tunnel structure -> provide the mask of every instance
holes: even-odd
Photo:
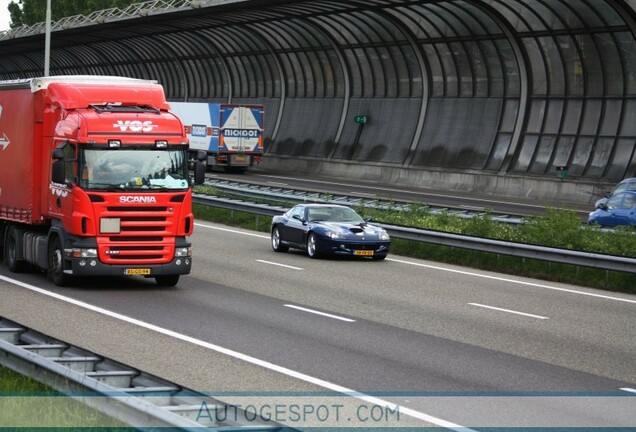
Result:
[[[159,80],[170,101],[256,103],[265,105],[266,168],[298,174],[318,174],[416,186],[587,203],[615,182],[636,175],[636,0],[370,0],[366,1],[184,0],[153,0],[121,10],[111,9],[52,23],[50,75],[117,75]],[[42,76],[44,60],[44,24],[0,32],[0,80]]]

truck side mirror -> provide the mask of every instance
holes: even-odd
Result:
[[[52,153],[52,158],[57,161],[64,159],[64,152],[63,148],[59,147],[55,149],[54,149]]]
[[[63,159],[57,159],[53,162],[52,166],[51,181],[54,183],[63,184],[66,182],[65,175],[65,165]]]
[[[206,167],[205,163],[199,160],[195,163],[194,168],[194,183],[198,185],[204,183],[205,179],[205,175]]]

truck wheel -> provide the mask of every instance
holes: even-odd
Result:
[[[10,226],[7,231],[7,235],[6,239],[4,256],[5,262],[10,271],[15,273],[19,273],[25,270],[26,264],[22,261],[18,260],[18,250],[17,246],[20,240],[20,236],[17,230],[12,226]]]
[[[158,286],[165,287],[173,287],[178,283],[180,276],[178,275],[162,275],[160,276],[156,276],[155,279]]]
[[[53,236],[49,245],[48,262],[48,267],[47,272],[49,277],[56,286],[67,286],[71,278],[63,272],[64,268],[63,250],[58,236]]]

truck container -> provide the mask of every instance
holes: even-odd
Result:
[[[66,285],[74,276],[95,276],[138,275],[154,278],[160,286],[176,285],[180,275],[190,273],[192,263],[191,244],[187,237],[192,234],[194,223],[191,200],[191,185],[203,181],[204,167],[201,161],[196,167],[195,182],[188,176],[188,143],[181,121],[171,113],[162,88],[156,81],[97,76],[59,76],[0,82],[0,252],[10,270],[16,272],[32,268],[46,272],[56,285]]]
[[[259,105],[240,105],[213,103],[181,102],[170,102],[172,112],[176,114],[184,123],[186,134],[190,142],[190,157],[195,161],[197,152],[202,150],[207,153],[207,167],[211,169],[215,167],[221,167],[227,171],[245,172],[249,167],[257,165],[261,162],[263,151],[263,125],[264,107]]]

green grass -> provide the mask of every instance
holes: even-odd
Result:
[[[103,431],[117,431],[126,432],[136,430],[123,423],[70,398],[31,378],[17,373],[0,365],[0,430],[6,431],[13,430],[22,432],[36,430],[76,431],[80,430]]]
[[[574,212],[566,210],[550,209],[545,216],[536,216],[527,219],[526,223],[519,225],[501,223],[493,220],[488,213],[474,218],[464,218],[448,213],[433,215],[426,206],[415,207],[409,212],[363,208],[355,208],[362,215],[383,223],[521,243],[636,258],[636,237],[634,229],[629,227],[618,227],[612,232],[601,231],[596,227],[583,224]],[[558,282],[569,283],[612,291],[636,294],[636,275],[629,273],[596,269],[468,250],[394,238],[391,247],[391,252],[398,255],[423,259]],[[269,232],[271,218],[194,204],[194,213],[198,218],[228,225],[241,227],[262,232]],[[275,202],[275,204],[291,208],[292,202]]]

